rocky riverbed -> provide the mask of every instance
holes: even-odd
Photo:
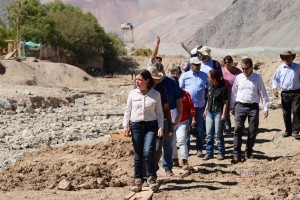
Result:
[[[112,82],[111,87],[94,90],[85,91],[81,90],[73,90],[64,88],[55,90],[54,96],[39,96],[39,90],[47,90],[47,88],[39,88],[21,87],[21,90],[27,90],[20,98],[18,95],[4,99],[0,99],[1,114],[0,125],[0,171],[4,167],[14,162],[17,157],[28,151],[33,151],[45,146],[54,146],[68,144],[76,141],[89,140],[105,136],[113,132],[119,132],[122,127],[122,122],[124,106],[129,88],[132,88],[131,81],[124,79],[124,86],[113,87],[113,80],[107,80]]]

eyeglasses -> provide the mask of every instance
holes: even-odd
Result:
[[[249,70],[251,68],[242,68],[242,70]]]

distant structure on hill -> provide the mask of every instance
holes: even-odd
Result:
[[[134,43],[133,27],[134,26],[130,23],[123,23],[125,24],[121,24],[122,33],[122,37],[124,41],[130,43]]]

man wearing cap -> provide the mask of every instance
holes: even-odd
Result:
[[[160,43],[160,38],[158,35],[156,38],[156,44],[152,52],[152,54],[149,61],[147,65],[147,67],[151,66],[155,63],[157,62],[161,63],[162,62],[162,58],[159,54],[158,56],[158,51]]]
[[[202,48],[201,44],[199,47],[196,47],[191,50],[190,54],[191,58],[193,57],[197,57],[201,55],[198,54],[198,50]],[[186,72],[190,70],[190,58],[188,59],[184,62],[184,64],[182,68],[184,72]],[[201,56],[199,59],[201,60]]]
[[[204,46],[198,50],[199,53],[202,59],[201,67],[201,71],[205,72],[207,75],[210,70],[215,69],[219,71],[223,78],[222,69],[220,63],[217,61],[212,59],[211,56],[211,49],[206,46]]]
[[[167,127],[172,127],[173,130],[173,124],[177,124],[180,122],[182,113],[182,102],[181,100],[182,96],[180,92],[180,89],[178,85],[175,80],[165,75],[164,70],[162,63],[158,62],[157,61],[154,65],[157,69],[159,73],[163,74],[163,75],[160,81],[160,84],[165,87],[168,97],[168,101],[171,112],[172,118],[172,123],[167,123],[165,120],[164,126],[164,130],[168,130],[171,129]],[[173,152],[173,133],[171,132],[164,132],[163,145],[163,167],[165,170],[167,176],[171,176],[174,175],[173,170],[172,172],[173,164],[172,154]]]
[[[284,122],[286,130],[283,134],[283,137],[287,137],[291,135],[297,139],[300,139],[299,130],[300,132],[300,65],[292,61],[296,58],[296,54],[290,51],[287,51],[279,55],[284,62],[284,63],[280,65],[276,70],[273,79],[272,87],[275,97],[278,97],[279,93],[278,88],[281,87],[281,101],[283,113]],[[293,120],[290,118],[293,113]]]
[[[161,97],[162,107],[164,115],[164,128],[166,127],[169,129],[164,129],[164,135],[166,135],[170,132],[173,131],[172,128],[172,126],[170,127],[165,126],[165,125],[172,124],[172,120],[171,116],[170,109],[168,101],[168,97],[166,88],[160,83],[163,76],[162,72],[161,74],[155,66],[151,66],[146,69],[151,73],[151,74],[154,81],[154,89],[158,91],[160,93]],[[159,169],[158,164],[160,160],[162,154],[163,140],[164,137],[158,137],[156,143],[156,150],[154,154],[154,159],[156,171]],[[144,175],[146,174],[145,171],[147,169],[144,169]]]
[[[203,114],[205,106],[205,90],[208,78],[208,75],[200,70],[201,66],[201,60],[197,57],[192,57],[190,60],[191,68],[192,69],[182,75],[181,76],[179,80],[180,89],[181,88],[187,91],[190,95],[195,107],[196,111],[197,134],[196,141],[197,156],[199,157],[203,157],[205,155],[202,153],[203,143],[202,145],[203,133],[204,133],[203,128],[204,121]],[[191,126],[196,126],[195,122],[192,122]]]

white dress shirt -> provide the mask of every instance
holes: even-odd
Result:
[[[158,122],[158,126],[159,128],[163,128],[163,124],[164,116],[161,103],[161,98],[160,93],[152,88],[152,89],[148,90],[150,91],[145,95],[142,94],[139,89],[135,89],[131,91],[130,92],[127,101],[123,122],[123,127],[128,127],[129,125],[129,121],[134,122],[148,121],[152,121],[157,120]]]
[[[264,107],[264,111],[268,111],[268,109],[269,99],[262,79],[260,75],[253,73],[248,76],[246,76],[243,72],[236,77],[232,89],[231,97],[230,108],[234,108],[234,106],[235,102],[248,103],[259,103],[261,98]]]

